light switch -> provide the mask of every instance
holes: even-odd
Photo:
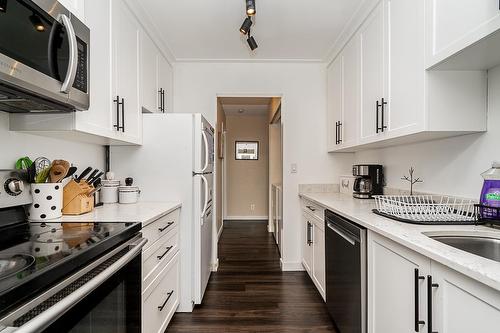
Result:
[[[297,165],[296,163],[292,163],[291,166],[291,173],[297,173],[298,169],[297,170]]]

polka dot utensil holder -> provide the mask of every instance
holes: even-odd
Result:
[[[59,218],[62,216],[63,190],[61,183],[39,183],[35,184],[31,184],[31,193],[33,198],[33,202],[30,207],[28,213],[28,217],[30,221],[45,221]]]

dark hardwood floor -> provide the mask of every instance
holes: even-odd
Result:
[[[335,332],[323,300],[305,272],[281,272],[278,251],[273,238],[267,231],[266,222],[226,222],[219,246],[219,271],[212,274],[201,306],[197,306],[192,313],[176,313],[166,332],[236,332]]]

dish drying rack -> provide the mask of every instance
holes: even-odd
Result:
[[[374,196],[376,207],[373,212],[379,215],[399,221],[413,224],[436,225],[475,225],[485,223],[478,219],[478,206],[472,199],[465,199],[448,196],[428,195],[407,196],[399,195],[387,195],[383,196]]]

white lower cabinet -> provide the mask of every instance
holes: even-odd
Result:
[[[144,238],[148,239],[148,242],[144,248],[142,254],[143,268],[142,275],[143,279],[142,296],[143,303],[142,312],[142,320],[143,332],[152,333],[163,333],[166,329],[175,312],[179,304],[180,283],[179,244],[178,223],[179,219],[180,209],[178,209],[173,212],[151,223],[144,227],[142,232]]]
[[[304,232],[302,234],[302,263],[319,292],[325,301],[326,300],[325,275],[325,244],[324,217],[321,219],[316,215],[320,215],[317,208],[313,208],[313,206],[306,201],[303,201],[302,223]],[[314,209],[314,215],[309,212]],[[325,212],[322,208],[321,211]]]
[[[500,292],[489,287],[373,232],[369,231],[368,236],[368,333],[432,332],[447,333],[489,333],[497,331],[500,320]]]

